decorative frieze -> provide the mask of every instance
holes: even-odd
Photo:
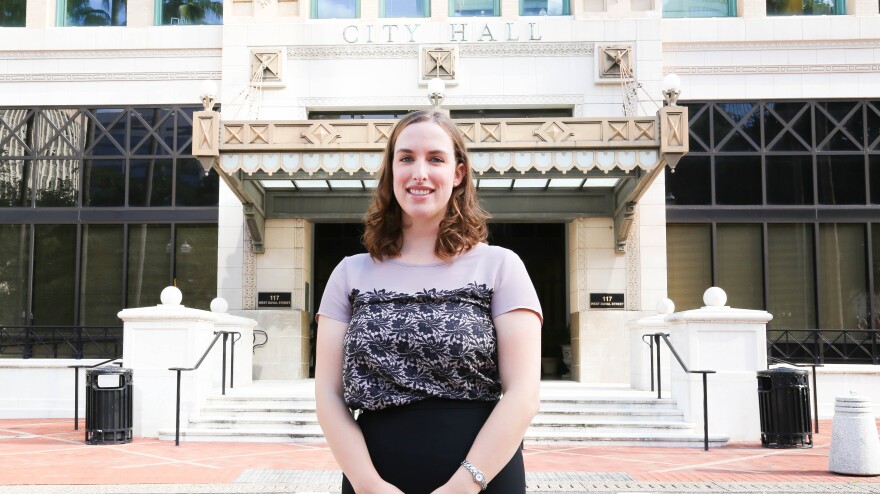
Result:
[[[490,171],[508,172],[590,170],[595,168],[607,172],[617,168],[626,172],[639,168],[651,170],[664,160],[673,166],[687,150],[686,107],[663,107],[657,117],[625,117],[598,119],[571,118],[537,119],[456,120],[471,154],[473,169],[479,173]],[[260,171],[270,173],[375,173],[379,169],[382,153],[392,129],[393,122],[361,120],[250,122],[225,122],[221,124],[219,147],[210,150],[202,143],[208,139],[203,125],[215,125],[199,111],[194,119],[195,153],[201,160],[219,156],[221,170],[229,174],[240,171],[250,174]]]
[[[416,58],[419,53],[419,47],[415,45],[327,45],[325,46],[287,46],[287,53],[288,59],[304,60],[315,59],[339,59],[362,58],[379,58],[383,59],[394,58]]]
[[[108,73],[104,72],[94,73],[54,73],[0,74],[0,82],[12,83],[31,82],[112,82],[135,81],[163,81],[186,80],[221,80],[221,72],[208,71],[210,72],[138,72]]]
[[[567,105],[572,106],[584,104],[584,95],[482,95],[478,96],[448,95],[444,98],[443,103],[446,107],[455,106],[524,105]],[[381,106],[396,108],[418,108],[428,106],[429,102],[425,96],[411,97],[401,96],[399,97],[320,97],[295,99],[292,104],[299,107],[348,107]]]
[[[875,63],[869,64],[842,64],[821,64],[811,65],[805,64],[783,65],[742,65],[708,66],[670,66],[664,68],[664,74],[673,73],[683,75],[743,75],[760,74],[787,75],[810,74],[859,73],[880,73],[880,64]]]
[[[112,50],[71,50],[67,51],[53,50],[40,51],[36,50],[8,51],[0,51],[0,60],[27,59],[43,60],[50,59],[107,59],[130,58],[167,58],[171,59],[190,58],[218,58],[222,56],[222,49],[207,48],[205,49],[164,49],[160,50],[138,49]]]
[[[244,253],[242,274],[243,280],[242,279],[243,293],[242,308],[245,310],[256,310],[257,292],[256,255],[253,244],[253,240],[249,228],[245,225],[243,228],[244,237],[243,242],[243,249]]]
[[[589,42],[548,42],[544,43],[519,43],[489,44],[459,44],[459,50],[462,57],[479,58],[520,57],[575,56],[593,56],[595,43]]]
[[[640,310],[641,303],[640,301],[641,289],[640,248],[639,235],[640,229],[638,226],[631,228],[625,242],[626,289],[625,306],[626,311],[635,311]],[[633,225],[638,225],[639,221],[638,206],[633,210],[632,219]]]
[[[522,42],[520,43],[455,43],[460,56],[470,58],[529,57],[536,56],[593,56],[595,44],[591,42]],[[385,45],[363,44],[354,44],[350,45],[287,46],[288,59],[309,59],[390,58],[414,58],[419,55],[420,47],[414,44],[406,45],[389,44]]]
[[[670,107],[661,111],[662,119],[657,117],[577,118],[542,119],[455,120],[472,151],[542,148],[547,150],[617,148],[647,148],[660,145],[659,123],[670,127],[666,145],[681,146],[683,124],[680,107]],[[331,121],[283,121],[223,122],[220,138],[220,152],[304,151],[309,152],[329,150],[336,153],[373,150],[381,152],[389,134],[392,122],[380,120],[335,120]]]
[[[863,39],[861,40],[813,40],[779,41],[731,42],[679,42],[663,43],[663,52],[701,52],[724,51],[739,51],[750,52],[780,50],[784,51],[793,50],[812,50],[821,51],[833,49],[863,49],[880,48],[880,40],[874,39]]]

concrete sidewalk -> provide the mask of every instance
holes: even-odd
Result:
[[[0,494],[11,493],[164,493],[338,493],[340,472],[326,444],[280,443],[183,443],[178,448],[171,442],[140,438],[126,445],[92,446],[84,444],[84,423],[74,432],[72,419],[14,419],[0,422]],[[748,442],[710,450],[679,448],[601,446],[526,446],[525,457],[530,493],[620,492],[755,493],[777,492],[796,493],[880,493],[880,477],[848,477],[827,472],[831,423],[822,421],[813,449],[767,449]]]

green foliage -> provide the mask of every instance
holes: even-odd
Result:
[[[172,19],[177,19],[176,24],[222,24],[223,5],[222,2],[213,0],[163,0],[162,9],[163,14],[162,21],[163,25],[172,25]]]
[[[767,15],[831,15],[835,14],[834,7],[834,0],[767,0]]]
[[[0,27],[24,27],[26,19],[26,0],[0,0]]]
[[[102,0],[102,9],[96,9],[90,6],[90,0],[67,0],[67,19],[66,24],[73,26],[118,26],[126,24],[126,5],[125,0]]]

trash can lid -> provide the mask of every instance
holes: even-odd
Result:
[[[784,374],[792,374],[805,375],[810,373],[806,370],[788,367],[777,367],[770,369],[757,371],[758,376],[763,375],[770,376]]]
[[[86,371],[87,374],[131,374],[132,370],[128,368],[123,368],[115,366],[101,366],[103,367],[87,368]]]

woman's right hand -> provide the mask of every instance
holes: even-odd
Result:
[[[405,493],[392,484],[383,480],[368,486],[364,489],[356,489],[356,494],[405,494]]]

